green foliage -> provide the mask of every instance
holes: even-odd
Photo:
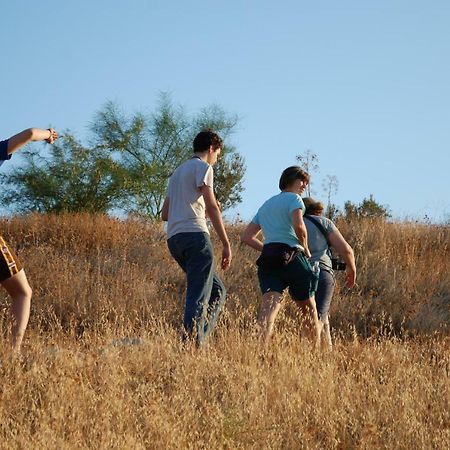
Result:
[[[241,194],[243,190],[243,177],[245,173],[245,165],[244,158],[237,151],[235,147],[227,143],[227,139],[233,132],[237,124],[237,116],[229,117],[217,104],[203,109],[194,121],[194,127],[192,130],[191,139],[192,141],[199,130],[206,129],[211,129],[219,133],[224,140],[225,144],[217,163],[214,167],[214,178],[216,195],[218,200],[221,204],[221,208],[224,210],[236,205],[242,201]],[[189,154],[193,153],[190,144],[189,149]]]
[[[336,204],[332,203],[328,203],[325,210],[325,217],[326,217],[331,220],[333,220],[337,219],[340,215],[341,214],[340,210]]]
[[[379,204],[371,194],[368,198],[364,198],[362,202],[358,204],[348,201],[344,204],[344,213],[342,214],[339,208],[332,200],[333,195],[337,194],[339,186],[338,178],[334,175],[328,175],[322,181],[322,187],[327,199],[327,204],[325,210],[325,216],[332,220],[342,216],[349,218],[377,218],[386,219],[390,217],[391,213],[388,206]],[[317,154],[310,150],[306,150],[303,154],[296,155],[296,159],[299,165],[312,177],[312,173],[319,173],[319,158]],[[306,196],[311,197],[312,192],[311,188],[312,182],[311,179],[306,191]]]
[[[368,198],[364,198],[360,204],[355,204],[350,201],[347,201],[344,206],[345,214],[346,218],[377,218],[386,219],[391,216],[390,210],[388,206],[379,204],[374,198],[372,194]]]
[[[1,202],[5,206],[14,206],[21,214],[30,211],[62,213],[66,212],[106,212],[116,205],[120,181],[119,171],[115,169],[116,163],[104,152],[94,152],[90,149],[83,147],[71,134],[66,133],[56,143],[49,148],[49,155],[44,157],[39,155],[36,147],[22,153],[25,161],[20,167],[9,173],[0,175],[2,186]]]
[[[45,212],[107,212],[114,208],[119,208],[125,212],[155,219],[160,216],[169,178],[177,166],[192,155],[192,140],[201,129],[209,128],[219,133],[227,142],[237,123],[237,117],[229,116],[218,106],[205,107],[198,115],[191,117],[181,107],[173,105],[169,96],[162,94],[155,113],[147,115],[138,112],[127,117],[115,103],[109,102],[96,114],[91,125],[92,136],[90,149],[83,146],[68,132],[50,148],[48,156],[39,156],[35,148],[22,152],[26,161],[18,168],[1,175],[3,190],[1,197],[3,206],[12,206],[20,212],[36,211]],[[245,171],[245,165],[242,157],[233,147],[226,143],[215,169],[215,185],[217,197],[224,210],[241,202],[242,182]]]
[[[111,101],[98,113],[92,125],[96,146],[100,151],[108,151],[122,169],[123,180],[121,206],[128,213],[143,215],[154,219],[160,216],[169,178],[177,166],[192,155],[192,142],[196,134],[203,129],[209,128],[219,133],[226,141],[236,126],[237,118],[228,116],[218,105],[205,108],[197,116],[189,117],[183,108],[173,105],[169,96],[162,94],[155,114],[146,116],[138,112],[128,117]],[[216,194],[224,210],[241,202],[242,182],[245,171],[245,165],[242,157],[231,145],[225,145],[215,169],[215,182]]]

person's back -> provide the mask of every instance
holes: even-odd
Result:
[[[185,162],[176,169],[170,179],[168,189],[168,196],[170,200],[168,217],[167,234],[169,238],[181,232],[204,232],[209,233],[206,220],[205,209],[205,202],[202,194],[199,188],[204,184],[213,188],[213,174],[212,167],[207,163],[196,157],[193,157]]]
[[[290,192],[282,192],[270,198],[259,208],[253,222],[260,225],[265,237],[264,242],[267,244],[277,242],[286,244],[292,247],[298,247],[303,250],[303,248],[300,244],[294,229],[292,219],[292,212],[297,209],[304,211],[304,206],[300,195]]]
[[[316,215],[312,216],[306,215],[304,221],[307,229],[308,237],[308,244],[311,254],[310,261],[314,263],[318,261],[321,267],[332,270],[331,256],[327,239],[325,237],[318,227],[312,222],[314,221],[318,222],[324,229],[327,234],[329,234],[337,230],[337,228],[331,220],[325,217]]]
[[[198,344],[203,343],[213,329],[225,300],[226,290],[215,270],[214,253],[206,221],[206,212],[223,245],[221,264],[222,269],[228,268],[231,260],[231,247],[223,223],[220,210],[214,192],[212,166],[215,164],[223,146],[223,140],[215,133],[208,130],[199,133],[193,141],[194,156],[179,166],[170,179],[166,197],[161,214],[162,219],[167,221],[167,242],[170,253],[187,275],[187,286],[183,324],[187,335],[195,337]]]
[[[329,311],[335,286],[335,278],[332,266],[330,248],[331,245],[344,259],[347,265],[346,285],[350,288],[355,284],[356,269],[353,250],[343,237],[334,223],[330,220],[322,216],[324,207],[322,203],[308,197],[303,199],[306,208],[305,223],[308,234],[308,244],[311,254],[311,262],[318,261],[321,268],[319,276],[318,288],[316,294],[316,301],[317,309],[321,325],[321,336],[323,335],[326,344],[330,349],[332,345],[330,330],[329,317]]]
[[[312,269],[307,259],[310,255],[307,243],[307,233],[303,218],[303,213],[305,209],[301,196],[309,181],[309,175],[298,166],[292,166],[285,169],[281,175],[279,183],[280,194],[273,196],[265,202],[243,232],[240,238],[243,242],[261,253],[257,261],[259,283],[262,296],[262,300],[258,315],[258,322],[261,328],[261,339],[266,344],[273,330],[273,325],[281,305],[283,292],[288,289],[290,295],[306,318],[302,325],[308,337],[313,340],[314,345],[318,345],[319,327],[314,298],[314,294],[317,284],[317,274]],[[264,237],[264,243],[257,237],[262,230]]]

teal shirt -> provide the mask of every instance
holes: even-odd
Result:
[[[301,197],[295,193],[289,192],[283,192],[270,198],[260,208],[251,222],[260,226],[263,232],[265,238],[264,243],[266,244],[276,242],[284,243],[292,247],[299,247],[303,250],[294,231],[292,213],[297,209],[301,209],[303,214],[305,211],[305,207]]]

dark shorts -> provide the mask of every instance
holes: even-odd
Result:
[[[8,140],[3,140],[5,141],[0,141],[0,161],[8,160],[11,159],[11,155],[8,154]]]
[[[22,265],[13,251],[7,244],[4,240],[2,236],[0,236],[0,282],[2,282],[16,274],[22,269]]]
[[[335,278],[333,274],[326,270],[321,268],[319,276],[319,281],[317,290],[315,296],[317,311],[320,320],[325,319],[328,315],[333,294],[335,285]]]
[[[312,271],[311,267],[307,259],[303,253],[299,253],[285,268],[273,270],[264,269],[258,266],[258,278],[262,294],[269,292],[276,292],[281,293],[287,288],[289,288],[289,292],[292,298],[297,301],[302,301],[306,300],[314,295],[317,288],[318,278]]]

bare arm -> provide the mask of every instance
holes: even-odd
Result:
[[[37,128],[29,128],[11,137],[8,141],[8,155],[13,153],[31,141],[45,141],[48,143],[53,144],[58,137],[58,133],[53,129],[46,130]]]
[[[263,242],[257,237],[261,230],[260,226],[252,222],[248,224],[248,225],[241,235],[241,241],[251,247],[258,251],[262,251],[263,247]]]
[[[346,286],[349,288],[353,287],[356,281],[356,267],[353,249],[346,241],[340,232],[336,229],[335,231],[331,232],[328,236],[329,241],[332,246],[344,260],[347,266],[346,273]]]
[[[170,201],[169,197],[166,197],[163,204],[161,212],[161,218],[163,221],[167,221],[168,219],[169,207]]]
[[[307,238],[307,230],[303,218],[302,209],[297,209],[292,212],[293,223],[293,227],[300,244],[304,248],[306,257],[310,257],[311,255],[308,247]]]
[[[231,262],[232,257],[230,244],[223,222],[220,210],[212,188],[204,184],[200,189],[204,199],[207,213],[210,220],[221,241],[223,246],[221,266],[224,269],[228,268]]]

